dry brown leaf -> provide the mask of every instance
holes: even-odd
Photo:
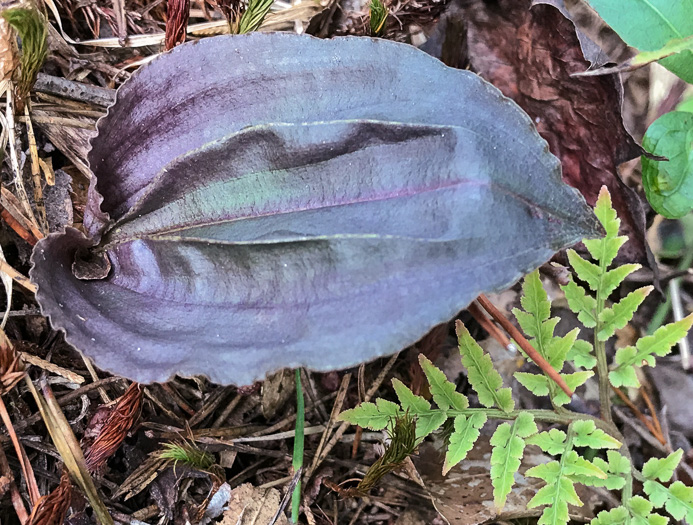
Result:
[[[287,369],[281,371],[268,377],[262,384],[261,397],[261,405],[263,416],[269,420],[273,419],[278,412],[282,409],[289,399],[293,399],[295,395],[295,386],[294,371]]]
[[[233,490],[228,504],[229,508],[224,514],[220,525],[266,525],[272,521],[279,507],[282,496],[278,490],[273,488],[265,489],[255,487],[251,484],[246,483],[237,487]],[[282,512],[275,524],[279,525],[288,525],[289,521]]]
[[[18,64],[18,58],[15,32],[4,18],[0,17],[0,81],[10,80],[14,71]]]

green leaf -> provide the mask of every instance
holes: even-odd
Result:
[[[566,433],[558,429],[551,429],[551,430],[538,433],[527,440],[528,443],[538,446],[545,452],[552,455],[562,454],[564,452],[566,445],[565,441],[566,439]]]
[[[643,51],[655,51],[660,49],[672,40],[693,36],[693,5],[689,1],[671,0],[620,0],[616,2],[612,0],[588,0],[588,2],[604,20],[628,45]],[[693,55],[689,50],[661,60],[661,64],[687,82],[693,83]]]
[[[599,194],[594,210],[595,215],[606,231],[606,235],[602,238],[587,240],[583,242],[592,256],[604,268],[608,267],[614,260],[620,248],[628,239],[624,236],[618,237],[618,233],[620,225],[620,219],[618,219],[616,211],[612,206],[611,197],[606,187],[602,187]]]
[[[546,396],[550,394],[550,390],[551,380],[543,375],[521,372],[516,372],[514,376],[520,384],[537,396]],[[573,391],[584,383],[595,374],[591,371],[580,371],[569,374],[560,374],[565,381],[568,387]],[[552,400],[556,405],[561,406],[570,403],[571,399],[561,390],[557,389],[553,394]]]
[[[454,430],[449,439],[449,444],[443,468],[443,475],[445,475],[456,465],[465,458],[467,454],[471,449],[479,436],[479,430],[487,420],[487,416],[483,413],[476,413],[468,417],[461,415],[457,416],[454,421]]]
[[[657,514],[652,514],[653,505],[645,499],[640,496],[635,496],[628,501],[628,508],[632,516],[631,524],[636,525],[665,525],[668,521],[668,519]]]
[[[631,473],[631,465],[629,460],[614,450],[608,450],[607,453],[608,462],[598,457],[593,460],[593,464],[607,474],[606,478],[595,477],[591,476],[570,476],[574,481],[585,485],[597,487],[604,487],[610,490],[617,490],[625,487],[625,476]]]
[[[678,480],[668,487],[665,487],[656,481],[648,480],[643,485],[644,492],[648,495],[652,504],[657,507],[663,507],[677,520],[681,520],[685,518],[688,523],[693,523],[693,487],[688,487]]]
[[[643,467],[642,473],[645,478],[652,480],[657,480],[664,482],[668,482],[672,477],[681,460],[683,453],[683,449],[679,449],[672,453],[665,458],[660,459],[656,458],[652,458],[647,461]]]
[[[403,411],[412,415],[426,414],[431,412],[431,408],[430,403],[420,396],[416,395],[405,385],[399,379],[393,378],[392,382],[395,392],[400,402]]]
[[[654,155],[665,157],[669,160],[656,160],[642,156],[642,179],[647,199],[655,210],[666,218],[681,218],[693,209],[693,149],[691,145],[693,138],[693,113],[682,111],[675,111],[664,114],[650,125],[643,139],[643,148]]]
[[[621,386],[632,387],[639,387],[640,383],[635,372],[635,366],[642,366],[633,364],[633,359],[637,352],[636,347],[629,346],[618,350],[615,359],[614,363],[618,366],[608,374],[609,380],[612,386],[616,388]]]
[[[416,415],[416,439],[421,440],[422,439],[439,428],[448,418],[447,414],[443,411],[432,411],[432,412]]]
[[[629,346],[617,350],[614,361],[615,368],[609,373],[609,380],[614,387],[624,386],[637,387],[641,386],[633,367],[639,367],[646,365],[654,367],[656,363],[655,356],[666,356],[678,341],[685,337],[693,324],[693,314],[679,321],[665,325],[656,330],[654,334],[642,338],[637,341],[635,347]]]
[[[469,407],[468,399],[462,394],[456,391],[456,387],[452,382],[448,381],[444,373],[422,354],[419,354],[419,362],[425,374],[429,384],[430,391],[437,406],[443,410],[451,408],[458,410],[463,410]]]
[[[601,271],[599,266],[584,259],[573,250],[569,249],[567,253],[570,264],[580,279],[586,282],[592,291],[597,291],[600,284]]]
[[[462,323],[458,321],[456,325],[460,351],[463,365],[467,368],[469,382],[478,395],[479,402],[487,408],[497,407],[505,412],[511,412],[514,408],[514,402],[510,388],[502,388],[502,379],[500,375],[494,368],[490,356],[484,353],[482,349],[471,336]]]
[[[585,383],[588,379],[594,375],[594,371],[579,371],[569,374],[560,374],[566,383],[570,390],[574,391]],[[554,404],[561,406],[570,403],[571,400],[563,390],[556,390],[553,400]]]
[[[532,508],[547,504],[538,523],[549,525],[565,524],[568,520],[568,509],[567,504],[582,506],[582,502],[575,491],[574,484],[563,472],[561,463],[553,461],[548,463],[535,466],[528,470],[525,475],[529,477],[534,477],[543,479],[546,483],[527,504],[527,508]]]
[[[554,337],[547,343],[547,358],[552,367],[558,371],[562,370],[567,354],[573,346],[579,334],[579,329],[575,328],[563,337]]]
[[[564,464],[564,474],[567,476],[574,477],[597,478],[602,480],[606,480],[608,476],[600,467],[586,459],[579,456],[575,450],[571,450],[565,454],[562,460]]]
[[[567,285],[562,287],[566,297],[570,309],[578,315],[578,319],[585,327],[590,328],[595,327],[597,322],[596,315],[596,301],[592,296],[588,295],[582,287],[571,280]]]
[[[356,425],[373,430],[382,430],[395,419],[403,414],[397,404],[383,399],[377,399],[375,404],[368,402],[362,403],[358,406],[352,409],[344,411],[340,414],[339,419],[350,423]]]
[[[522,287],[523,294],[521,298],[521,302],[522,306],[526,312],[531,314],[535,317],[537,324],[549,319],[550,315],[551,304],[549,300],[546,292],[542,285],[538,270],[535,271],[525,276]],[[536,337],[536,334],[525,332],[532,337]]]
[[[661,60],[665,58],[685,52],[693,50],[693,37],[689,37],[673,39],[660,48],[654,51],[643,51],[639,53],[634,57],[628,61],[628,67],[631,68],[641,67],[650,63]],[[691,54],[689,60],[693,57]]]
[[[627,276],[641,268],[641,265],[637,264],[624,264],[604,273],[602,278],[601,291],[603,297],[607,297],[624,281]]]
[[[545,396],[549,395],[549,380],[546,376],[537,374],[522,372],[517,372],[513,375],[517,381],[536,396]]]
[[[627,525],[630,516],[627,508],[620,506],[607,511],[601,511],[595,518],[591,520],[590,525]]]
[[[525,439],[538,431],[532,415],[527,412],[522,412],[512,424],[504,423],[497,428],[490,441],[493,448],[491,456],[491,481],[494,488],[494,503],[497,509],[502,509],[514,483],[514,476],[520,466],[525,446]]]
[[[566,356],[567,359],[573,362],[575,366],[587,369],[593,369],[596,365],[596,357],[592,354],[593,348],[592,344],[584,340],[579,339],[576,340]]]
[[[630,293],[610,308],[605,308],[599,315],[599,319],[603,326],[597,335],[602,342],[608,339],[614,334],[616,330],[625,327],[627,323],[631,320],[636,310],[653,289],[652,285],[635,290]]]
[[[574,446],[583,447],[588,447],[594,449],[617,449],[621,447],[622,443],[600,429],[597,429],[594,421],[588,420],[579,420],[571,423],[572,428],[574,432],[573,442]]]

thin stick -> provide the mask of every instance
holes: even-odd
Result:
[[[7,263],[6,261],[0,260],[0,271],[1,271],[7,274],[16,282],[32,293],[36,293],[37,287],[26,277],[20,273]]]
[[[467,308],[467,310],[489,335],[498,341],[502,346],[510,351],[515,350],[514,346],[508,337],[501,331],[485,316],[483,312],[475,303],[471,303]]]
[[[0,416],[6,428],[16,453],[26,481],[27,488],[32,505],[36,505],[40,497],[39,491],[32,467],[29,461],[25,451],[20,442],[8,413],[2,397],[0,397]]]
[[[93,381],[95,382],[99,380],[97,373],[90,359],[83,354],[81,354],[82,358],[89,373]],[[104,404],[110,404],[111,400],[103,387],[99,387],[98,390],[100,396]]]
[[[641,388],[640,392],[650,412],[653,423],[655,427],[661,436],[666,437],[663,431],[658,417],[657,412],[651,399],[645,388]]]
[[[23,228],[31,232],[34,237],[39,240],[44,237],[43,233],[37,227],[32,220],[24,216],[21,203],[14,194],[4,187],[0,186],[0,203],[12,216],[16,221],[20,223]]]
[[[637,407],[630,400],[621,390],[612,386],[611,388],[618,396],[630,409],[633,413],[645,426],[648,430],[662,445],[666,445],[666,441],[662,435]]]
[[[29,519],[29,515],[24,505],[21,494],[20,494],[10,468],[4,449],[0,446],[0,470],[10,481],[10,486],[11,500],[19,520],[22,525],[26,524]]]
[[[476,299],[479,303],[506,331],[518,344],[522,349],[546,375],[550,378],[572,399],[573,393],[559,374],[531,345],[523,335],[483,294]]]
[[[11,82],[6,92],[6,112],[7,126],[9,138],[10,159],[14,174],[14,180],[19,199],[26,215],[36,224],[29,202],[18,161],[16,150],[16,141],[14,115],[12,107],[12,91],[13,87]]]
[[[26,100],[24,108],[29,146],[31,163],[31,167],[33,186],[34,200],[38,213],[39,225],[45,235],[49,230],[48,228],[46,210],[43,196],[41,176],[41,169],[39,161],[38,151],[34,132],[29,111],[30,101]]]

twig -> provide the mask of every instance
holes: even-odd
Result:
[[[669,284],[669,289],[671,300],[673,317],[675,322],[681,321],[685,316],[681,299],[680,288],[680,278],[672,279]],[[691,365],[691,353],[687,337],[684,336],[678,343],[681,359],[682,368],[686,371],[690,369]]]
[[[551,379],[572,399],[573,393],[559,374],[531,345],[520,331],[482,294],[476,299],[479,303],[508,333],[518,344],[522,349],[547,376]]]
[[[508,337],[501,331],[485,316],[483,312],[475,303],[471,303],[467,308],[467,310],[489,335],[495,339],[505,348],[512,352],[516,352],[516,349]]]
[[[18,353],[24,362],[30,365],[38,367],[49,372],[60,376],[75,384],[81,384],[86,380],[78,374],[55,364],[47,361],[37,356],[25,352],[19,351]]]
[[[94,382],[98,381],[99,378],[95,369],[89,358],[80,352],[80,354],[91,377]],[[105,390],[101,387],[99,387],[98,390],[100,396],[104,404],[108,404],[112,402]]]
[[[653,423],[659,434],[665,437],[663,430],[658,417],[657,412],[651,399],[645,388],[641,388],[640,392],[650,412]]]
[[[310,478],[319,464],[319,459],[322,454],[323,449],[341,411],[347,392],[351,377],[351,373],[346,373],[343,377],[331,412],[323,433],[310,466],[306,471],[304,476],[306,481]]]
[[[19,520],[22,525],[27,524],[29,517],[29,515],[24,505],[21,494],[19,492],[7,459],[4,449],[0,446],[0,470],[10,481],[10,488],[11,500]]]
[[[37,146],[30,115],[30,104],[27,98],[24,108],[31,163],[31,169],[33,186],[34,200],[35,205],[38,212],[39,225],[45,235],[49,232],[47,221],[47,217],[43,195],[41,177],[41,169],[39,159]]]
[[[16,452],[26,483],[32,505],[34,505],[38,502],[40,495],[32,467],[26,453],[19,440],[2,398],[0,396],[0,416],[7,430]]]
[[[16,196],[4,187],[0,186],[0,205],[8,211],[16,221],[20,223],[23,228],[31,232],[34,237],[39,240],[45,236],[43,234],[38,228],[32,219],[25,216],[22,210],[23,206]]]
[[[10,276],[16,282],[32,293],[36,293],[37,287],[26,277],[20,273],[11,266],[5,261],[0,259],[0,271],[4,272]]]
[[[12,83],[10,83],[5,93],[6,97],[6,112],[7,126],[9,138],[10,162],[14,172],[14,182],[22,206],[26,215],[32,222],[38,226],[36,222],[30,206],[28,196],[25,189],[16,151],[16,138],[13,108]]]
[[[37,91],[99,106],[106,107],[112,105],[115,101],[115,90],[100,87],[73,81],[60,77],[51,76],[43,73],[39,73],[33,89]]]
[[[634,414],[647,428],[650,432],[662,445],[666,445],[666,440],[650,421],[647,418],[628,398],[621,390],[612,386],[612,389],[618,396],[631,410]]]

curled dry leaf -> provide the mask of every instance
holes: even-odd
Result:
[[[35,247],[31,276],[39,286],[37,298],[54,326],[65,330],[67,340],[93,358],[96,365],[141,382],[164,381],[174,374],[205,374],[218,383],[248,384],[279,368],[303,366],[318,370],[343,368],[403,349],[466,306],[478,293],[505,288],[563,247],[600,232],[593,214],[577,192],[560,181],[560,167],[524,112],[473,73],[451,69],[413,47],[369,38],[316,39],[295,34],[254,34],[211,38],[179,46],[141,69],[118,93],[117,102],[100,124],[88,159],[96,177],[84,221],[91,239],[74,229],[44,239]]]
[[[25,375],[25,369],[24,364],[19,355],[15,350],[12,344],[7,337],[4,331],[0,328],[0,395],[3,395],[11,390]]]
[[[620,254],[624,259],[647,263],[649,253],[644,236],[645,226],[642,199],[621,181],[617,173],[617,165],[638,156],[643,152],[622,124],[620,79],[613,75],[598,77],[573,77],[589,68],[590,64],[583,56],[586,36],[581,34],[582,46],[574,25],[559,10],[561,3],[554,0],[548,5],[527,0],[500,0],[493,4],[480,0],[471,0],[464,3],[463,15],[467,22],[467,44],[471,68],[520,105],[534,121],[540,134],[548,141],[551,152],[561,159],[563,180],[580,191],[588,202],[593,205],[602,186],[607,185],[622,223],[623,232],[630,238]]]

